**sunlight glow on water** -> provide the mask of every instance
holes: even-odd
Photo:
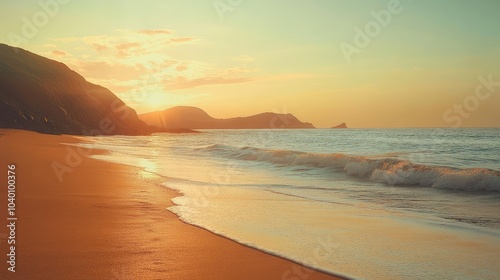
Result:
[[[199,134],[179,135],[168,134],[140,137],[115,136],[96,139],[90,146],[112,152],[95,158],[136,166],[165,177],[165,186],[178,190],[185,195],[173,199],[176,206],[169,209],[185,221],[208,229],[245,244],[292,259],[310,266],[345,275],[371,279],[495,279],[500,273],[497,262],[500,257],[500,191],[483,191],[500,189],[499,175],[500,157],[499,129],[462,129],[458,130],[432,129],[383,130],[289,130],[275,131],[247,130],[211,131]],[[354,176],[352,172],[362,170],[374,172],[386,165],[371,166],[374,160],[381,159],[395,168],[410,168],[398,162],[405,161],[422,164],[419,168],[427,172],[421,174],[411,168],[412,176],[422,176],[436,181],[427,186],[412,185],[414,177],[402,177],[408,184],[404,186],[381,183],[371,177]],[[437,173],[435,166],[445,166],[449,172],[458,172],[452,177]],[[333,153],[360,156],[361,160],[344,156],[332,157]],[[471,168],[462,171],[455,168]]]

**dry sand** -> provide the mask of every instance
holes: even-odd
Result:
[[[53,161],[66,162],[67,146],[59,143],[70,143],[84,140],[69,136],[53,136],[17,130],[0,130],[0,219],[1,223],[0,242],[2,265],[0,272],[0,279],[114,279],[118,280],[151,279],[338,279],[332,276],[307,269],[292,262],[242,245],[199,228],[183,223],[173,214],[165,209],[173,204],[169,200],[179,194],[160,185],[162,179],[144,175],[139,169],[85,158],[69,173],[64,174],[63,181],[59,181],[51,166]],[[16,223],[16,273],[7,271],[6,221],[7,217],[7,164],[16,163],[16,215],[18,219]]]

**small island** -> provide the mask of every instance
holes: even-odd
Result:
[[[342,123],[336,126],[332,127],[332,129],[344,129],[348,128],[346,124],[347,123]]]

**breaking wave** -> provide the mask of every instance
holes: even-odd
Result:
[[[417,186],[470,191],[500,191],[500,171],[483,168],[468,168],[464,169],[442,166],[433,166],[413,163],[407,160],[387,157],[375,157],[355,156],[337,153],[333,154],[310,153],[286,150],[271,150],[248,147],[243,148],[221,145],[212,145],[199,149],[216,153],[223,156],[241,160],[267,162],[288,166],[305,166],[313,168],[325,168],[337,171],[342,170],[351,176],[389,185]]]

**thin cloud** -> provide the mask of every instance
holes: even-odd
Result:
[[[260,69],[258,68],[247,68],[236,67],[232,68],[224,70],[224,74],[228,75],[232,75],[244,73],[255,73],[260,71]]]
[[[245,83],[257,79],[251,75],[257,70],[241,66],[225,69],[218,69],[213,66],[202,61],[190,60],[179,60],[171,57],[171,49],[178,45],[200,40],[200,38],[189,36],[177,36],[174,31],[165,29],[155,29],[153,30],[117,30],[111,33],[73,38],[66,38],[54,39],[58,46],[57,50],[63,50],[66,54],[54,52],[51,56],[64,62],[71,68],[77,71],[90,81],[99,83],[117,92],[123,93],[134,90],[147,80],[155,80],[158,89],[178,90],[203,86]]]
[[[171,30],[165,29],[155,29],[151,30],[141,30],[137,32],[141,34],[152,35],[167,34],[171,34],[175,33]]]
[[[146,71],[145,67],[139,64],[133,66],[120,63],[111,63],[103,61],[80,61],[72,65],[74,68],[79,70],[84,77],[89,78],[103,80],[109,80],[128,81],[133,80],[140,79],[141,75]]]
[[[51,54],[57,56],[65,56],[68,54],[64,51],[60,50],[55,50],[51,51]]]
[[[128,42],[126,43],[122,43],[115,45],[115,47],[118,51],[118,56],[120,57],[124,57],[129,55],[129,50],[133,48],[138,48],[142,45],[140,43],[134,42]]]
[[[236,57],[235,56],[234,60],[245,64],[250,63],[251,63],[255,62],[255,58],[247,55],[240,55]]]
[[[185,65],[180,65],[176,67],[176,70],[180,72],[187,70],[189,68]]]
[[[134,47],[138,47],[142,45],[141,44],[134,42],[130,43],[130,42],[126,43],[122,43],[115,46],[116,49],[121,50],[127,50]]]
[[[187,42],[195,40],[195,38],[191,37],[179,37],[177,38],[172,38],[171,37],[170,42],[177,43]]]
[[[97,52],[101,52],[105,51],[109,49],[107,46],[101,44],[95,43],[91,44],[92,48],[93,46],[94,48]]]
[[[215,77],[205,77],[193,79],[189,80],[184,77],[178,77],[173,81],[167,81],[165,85],[165,90],[178,90],[197,87],[212,85],[218,85],[233,84],[244,83],[249,82],[254,80],[254,78],[248,77],[240,77],[230,78],[214,76]]]

